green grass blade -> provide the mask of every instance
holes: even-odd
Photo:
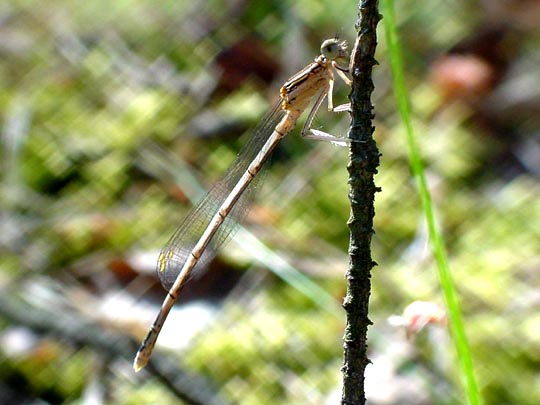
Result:
[[[443,240],[437,225],[431,197],[424,172],[420,152],[417,144],[411,117],[409,100],[407,91],[405,87],[404,73],[401,52],[395,21],[393,0],[381,0],[381,7],[391,69],[393,77],[393,86],[397,104],[402,121],[405,127],[411,165],[413,173],[416,178],[424,212],[427,222],[431,247],[436,260],[441,287],[444,295],[448,311],[449,325],[458,357],[461,375],[465,383],[465,390],[469,404],[474,405],[481,403],[480,395],[476,381],[470,349],[466,336],[458,296],[450,272]]]

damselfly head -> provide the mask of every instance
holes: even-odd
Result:
[[[347,49],[347,45],[348,47],[347,41],[343,40],[339,40],[338,38],[331,38],[333,39],[328,39],[323,42],[321,46],[321,53],[326,59],[330,60],[334,60],[342,58],[346,58],[348,54]]]

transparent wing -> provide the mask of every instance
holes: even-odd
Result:
[[[161,282],[165,289],[170,290],[191,251],[207,227],[212,218],[252,161],[271,135],[277,125],[285,115],[279,102],[275,107],[268,113],[253,131],[253,135],[222,178],[214,184],[207,194],[202,198],[177,229],[160,253],[157,272]],[[252,193],[261,178],[259,173],[251,183],[236,203],[232,210],[214,236],[194,269],[195,272],[207,264],[221,245],[231,237],[247,214]]]

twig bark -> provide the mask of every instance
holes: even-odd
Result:
[[[354,140],[351,145],[350,160],[348,167],[349,174],[351,213],[348,223],[350,230],[350,245],[349,249],[350,263],[346,276],[347,282],[347,294],[343,304],[348,318],[344,338],[344,348],[342,404],[362,404],[366,403],[364,387],[364,373],[369,360],[367,356],[367,330],[371,322],[368,317],[368,308],[371,285],[370,280],[371,270],[376,264],[371,257],[370,245],[373,232],[374,204],[374,196],[379,189],[375,186],[374,179],[379,163],[379,152],[373,137],[374,130],[371,97],[374,87],[371,77],[373,65],[377,64],[374,56],[377,43],[376,28],[381,17],[378,12],[378,0],[361,0],[359,4],[359,16],[356,26],[358,37],[351,58],[351,71],[353,79],[352,91],[350,95],[352,120],[349,136]]]

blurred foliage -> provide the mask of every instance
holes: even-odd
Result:
[[[165,293],[153,275],[155,256],[204,189],[209,187],[229,165],[253,127],[277,97],[277,90],[284,80],[315,57],[321,40],[336,34],[353,41],[356,3],[343,1],[229,2],[128,1],[46,2],[12,0],[0,6],[0,98],[1,152],[0,282],[2,286],[0,352],[0,403],[84,403],[93,399],[108,403],[179,403],[179,383],[164,377],[187,374],[188,386],[206,388],[226,403],[337,403],[339,396],[343,320],[275,275],[278,265],[261,265],[257,248],[232,242],[224,248],[207,273],[192,281],[167,323],[154,358],[156,368],[135,376],[130,365],[136,346],[114,345],[127,335],[140,342]],[[535,404],[540,400],[538,342],[540,207],[538,176],[540,171],[538,63],[540,4],[530,1],[399,2],[398,9],[415,122],[454,277],[459,289],[482,394],[488,404],[512,403]],[[373,275],[371,351],[373,362],[367,377],[368,396],[375,403],[461,403],[455,356],[445,328],[426,328],[415,340],[406,340],[404,331],[385,323],[413,300],[441,301],[433,261],[426,247],[426,232],[390,87],[382,35],[375,74],[376,139],[383,154],[377,182],[383,189],[377,196],[373,255],[379,264]],[[343,297],[348,237],[346,149],[301,139],[296,130],[277,150],[247,221],[247,228],[276,253],[327,291],[339,303]],[[348,118],[319,112],[317,125],[335,134],[346,134]],[[92,343],[90,331],[110,340],[110,351]],[[337,80],[335,103],[346,101],[347,88]],[[47,328],[47,322],[65,320],[63,334]],[[77,321],[89,336],[78,337]]]

